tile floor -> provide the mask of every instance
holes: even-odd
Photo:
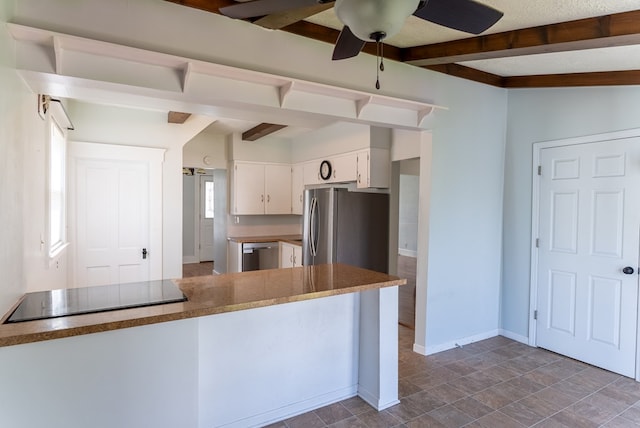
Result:
[[[200,262],[202,263],[183,264],[183,278],[198,276],[208,275],[212,275],[214,263],[212,262]]]
[[[506,428],[517,427],[562,428],[591,427],[640,427],[640,384],[632,380],[544,350],[530,347],[502,337],[497,337],[426,357],[412,352],[413,330],[399,326],[399,388],[401,403],[381,412],[375,411],[360,399],[356,397],[268,426],[272,428],[300,428],[331,427],[335,428],[432,427]]]

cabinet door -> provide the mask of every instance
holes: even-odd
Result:
[[[243,215],[265,214],[264,193],[264,175],[265,167],[261,164],[243,163],[237,162],[234,167],[234,174],[233,189],[234,199],[233,214]]]
[[[352,182],[357,180],[357,155],[355,154],[349,154],[337,156],[331,159],[333,168],[331,182]]]
[[[291,195],[292,209],[292,214],[303,215],[303,200],[304,192],[303,169],[303,165],[299,164],[292,167],[292,191]]]
[[[369,151],[364,151],[357,154],[357,179],[356,177],[357,184],[357,188],[369,188]]]
[[[287,268],[294,267],[294,261],[293,246],[287,243],[281,242],[279,243],[280,253],[280,261],[279,268]]]
[[[321,182],[319,174],[320,161],[311,161],[303,164],[303,181],[304,185],[313,185],[318,184]]]
[[[266,165],[265,168],[264,180],[266,200],[264,214],[291,214],[292,209],[291,202],[291,167],[288,165]]]
[[[293,267],[302,266],[302,246],[298,245],[292,245],[293,255]]]

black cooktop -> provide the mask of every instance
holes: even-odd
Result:
[[[66,289],[27,293],[17,308],[4,323],[11,323],[91,313],[187,301],[187,299],[177,286],[170,280],[150,281],[89,287]]]

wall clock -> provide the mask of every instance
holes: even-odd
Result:
[[[323,160],[320,165],[319,173],[321,178],[324,180],[328,180],[331,176],[332,172],[332,167],[331,163],[327,160]]]

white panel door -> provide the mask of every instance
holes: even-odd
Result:
[[[539,210],[538,294],[537,345],[545,348],[630,377],[635,377],[638,300],[638,260],[640,213],[640,138],[625,139],[542,149],[540,156],[542,171],[540,179]],[[632,274],[623,272],[625,266],[634,269]]]
[[[200,177],[200,207],[199,224],[200,239],[199,258],[200,262],[209,261],[213,261],[214,233],[213,211],[214,189],[213,177],[208,175]]]
[[[149,243],[149,165],[145,162],[127,162],[112,160],[98,160],[78,159],[76,165],[76,249],[76,286],[89,286],[134,282],[148,280],[150,276],[149,267],[150,248]]]

